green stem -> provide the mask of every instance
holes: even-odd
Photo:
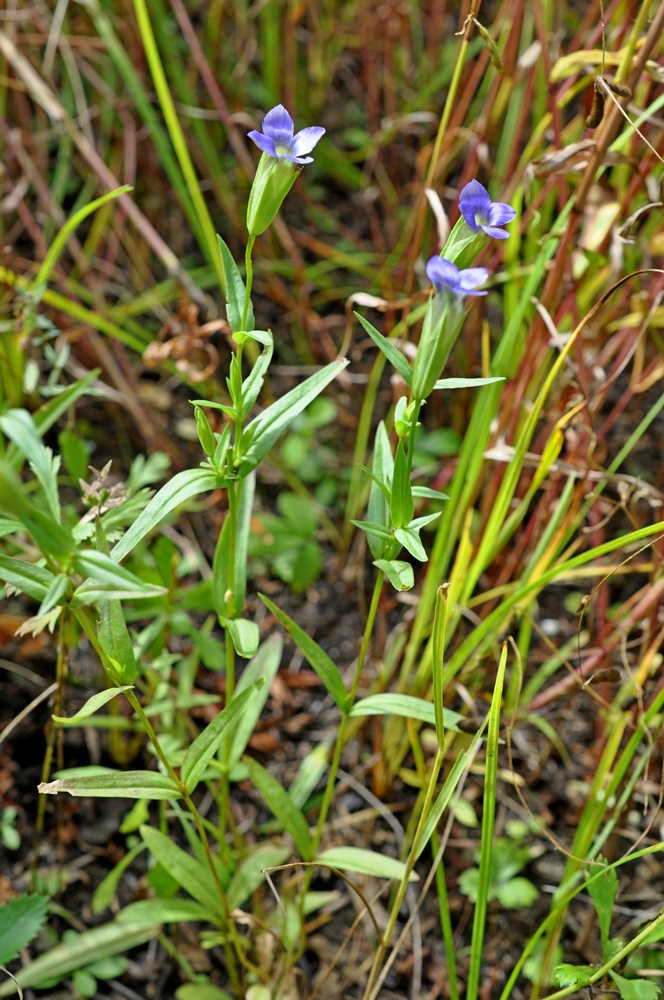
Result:
[[[423,400],[416,400],[408,439],[407,458],[408,476],[411,473],[415,446],[415,441],[416,433],[420,411],[423,404]]]
[[[244,304],[243,309],[241,329],[246,331],[246,325],[251,295],[253,276],[252,251],[255,240],[255,236],[249,236],[245,254],[246,279]]]

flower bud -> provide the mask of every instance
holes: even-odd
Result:
[[[216,446],[216,442],[206,415],[200,407],[195,406],[195,416],[199,440],[204,451],[209,458],[214,454]]]
[[[250,236],[255,237],[263,233],[272,222],[301,169],[289,159],[278,159],[264,153],[261,157],[250,193],[247,211],[247,227]]]

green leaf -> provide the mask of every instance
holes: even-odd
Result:
[[[195,788],[220,745],[240,718],[262,685],[263,681],[258,680],[230,702],[195,739],[188,750],[181,767],[181,778],[189,794]]]
[[[395,538],[403,545],[412,556],[422,562],[428,561],[427,555],[417,531],[409,527],[397,528],[394,533]]]
[[[403,443],[399,441],[396,452],[391,493],[390,512],[392,523],[396,528],[403,528],[410,524],[414,513],[413,496],[411,490],[410,479],[407,459],[404,450]]]
[[[145,849],[145,844],[139,843],[129,850],[107,875],[97,887],[93,895],[91,906],[92,912],[96,915],[100,913],[110,905],[116,893],[121,878],[125,871],[131,864],[137,855]],[[158,918],[152,917],[148,922],[157,922]],[[130,922],[138,923],[147,922],[138,919]]]
[[[48,907],[48,898],[40,895],[24,895],[11,900],[0,907],[0,966],[5,965],[14,960],[22,949],[26,947],[38,933],[46,918]]]
[[[71,717],[66,717],[52,716],[53,720],[64,726],[88,718],[109,702],[119,694],[132,689],[132,685],[127,685],[121,687],[104,690],[94,695]]]
[[[97,368],[92,370],[82,378],[73,383],[42,406],[32,415],[39,433],[42,437],[76,401],[80,397],[85,394],[95,380],[101,374],[101,369]],[[7,459],[11,464],[14,460],[14,456],[10,455],[11,449],[7,450]],[[16,465],[17,471],[21,465]]]
[[[388,532],[391,525],[389,513],[389,502],[383,490],[375,480],[383,484],[389,493],[392,483],[394,463],[388,432],[382,420],[378,426],[375,434],[372,473],[375,478],[371,485],[367,510],[367,521],[382,525]],[[387,539],[378,537],[370,532],[368,538],[369,547],[375,559],[387,558],[389,551],[386,545]],[[390,532],[389,544],[393,547],[393,539]]]
[[[0,418],[0,428],[19,448],[28,461],[44,492],[52,516],[59,524],[61,517],[57,478],[57,473],[60,466],[60,457],[54,457],[51,449],[44,446],[39,432],[32,417],[25,409],[9,409]]]
[[[118,922],[127,923],[161,922],[168,923],[195,921],[203,921],[217,924],[219,919],[217,914],[193,900],[175,898],[169,899],[157,898],[140,900],[130,904],[121,911],[116,918]]]
[[[609,938],[612,913],[618,888],[618,877],[615,868],[607,868],[587,887],[591,896],[597,913],[603,952],[606,948]],[[592,874],[597,873],[595,868]]]
[[[421,698],[397,693],[380,693],[358,700],[352,707],[349,714],[351,718],[370,715],[394,715],[406,718],[411,718],[434,725],[435,721],[434,707],[432,703]],[[459,731],[457,724],[462,717],[459,713],[449,709],[443,709],[444,728]]]
[[[81,551],[74,556],[74,567],[82,576],[89,577],[97,583],[102,583],[115,590],[130,593],[135,597],[150,596],[167,593],[167,588],[148,584],[133,573],[120,565],[112,558],[104,553],[93,549],[86,549]],[[79,595],[84,589],[83,585],[76,590],[75,594]]]
[[[180,798],[182,794],[169,777],[155,771],[115,771],[110,773],[62,778],[46,783],[41,783],[38,787],[40,794],[54,794],[65,792],[78,797],[133,798],[142,798],[154,800],[164,800]]]
[[[135,676],[135,660],[132,643],[127,627],[122,606],[119,600],[97,600],[97,607],[99,618],[97,624],[97,635],[102,648],[109,658],[113,660],[120,678],[128,683],[133,683]]]
[[[161,924],[123,924],[112,922],[85,932],[67,940],[45,953],[14,974],[22,988],[37,986],[42,982],[53,981],[57,983],[75,970],[91,963],[134,948],[154,938],[161,930]],[[11,980],[0,985],[0,997],[9,996],[16,992],[16,984]]]
[[[305,804],[320,779],[327,769],[331,743],[323,742],[314,747],[303,759],[295,777],[288,790],[288,795],[300,810]]]
[[[249,659],[256,654],[259,645],[260,637],[260,630],[258,624],[250,620],[241,618],[233,619],[227,619],[220,616],[220,622],[227,629],[231,636],[235,650],[241,657]]]
[[[539,891],[530,880],[524,877],[516,877],[495,886],[492,894],[506,909],[518,909],[531,906],[539,896]]]
[[[264,344],[264,349],[254,365],[249,375],[243,384],[241,398],[241,416],[246,419],[259,396],[273,353],[273,341],[272,334],[268,332],[269,341]]]
[[[58,436],[58,443],[60,452],[65,468],[76,484],[82,479],[87,480],[89,453],[84,441],[70,428],[66,426]]]
[[[210,869],[202,864],[171,841],[168,837],[151,827],[144,824],[140,829],[142,838],[155,858],[177,882],[183,888],[207,910],[216,915],[222,915],[222,902],[218,895],[214,879]]]
[[[230,746],[227,758],[227,767],[229,772],[240,759],[244,752],[269,695],[271,685],[281,662],[283,643],[280,634],[274,633],[260,647],[257,653],[244,669],[235,689],[233,700],[239,697],[244,691],[255,683],[261,680],[262,684],[240,718],[230,741]]]
[[[55,579],[54,575],[47,569],[28,562],[3,555],[0,555],[0,580],[18,589],[36,600],[43,601]]]
[[[58,604],[68,588],[69,582],[69,577],[65,574],[58,574],[53,580],[46,593],[38,611],[39,616],[47,613]]]
[[[175,508],[197,494],[226,486],[227,482],[210,470],[200,468],[186,470],[177,474],[165,484],[150,501],[111,552],[112,559],[119,562],[152,530]]]
[[[309,831],[307,823],[301,811],[297,808],[287,792],[275,778],[255,760],[246,756],[244,760],[247,767],[252,781],[273,814],[291,836],[299,853],[303,860],[310,860],[312,855],[313,841]]]
[[[505,380],[504,377],[490,377],[486,378],[447,378],[438,380],[434,385],[434,389],[457,389],[455,388],[477,387]]]
[[[0,508],[19,520],[32,536],[43,552],[58,558],[67,558],[76,547],[71,531],[46,513],[35,506],[27,497],[24,487],[14,472],[6,461],[0,461]]]
[[[404,380],[409,387],[412,387],[413,371],[410,365],[404,356],[393,342],[386,338],[367,320],[358,312],[354,312],[354,314],[374,342]]]
[[[566,963],[562,963],[555,968],[554,973],[556,980],[561,988],[573,986],[586,986],[590,984],[590,980],[595,970],[589,966],[576,966]]]
[[[406,865],[402,862],[380,853],[356,847],[335,847],[324,851],[317,856],[316,860],[342,870],[390,879],[402,879],[406,872]],[[413,870],[409,877],[409,881],[419,881],[419,876]]]
[[[247,567],[247,551],[249,539],[251,515],[255,489],[255,473],[252,472],[235,485],[237,510],[234,570],[234,580],[230,580],[229,571],[230,518],[227,514],[218,538],[213,563],[213,578],[212,585],[214,605],[217,615],[241,614],[245,599]],[[229,589],[233,592],[232,606],[227,603],[226,595]]]
[[[279,865],[286,862],[291,853],[288,847],[278,846],[269,842],[261,845],[246,856],[242,861],[233,876],[227,890],[227,900],[230,910],[240,907],[263,882],[265,877],[261,870]]]
[[[232,1000],[232,997],[224,990],[216,986],[209,983],[187,983],[177,988],[175,992],[176,1000]]]
[[[609,973],[619,990],[622,1000],[657,1000],[661,990],[656,983],[643,979],[628,979],[619,975],[610,969]]]
[[[425,498],[437,500],[445,500],[449,499],[449,496],[439,491],[427,487],[419,486],[412,486],[411,490],[413,497]]]
[[[342,677],[338,669],[327,653],[294,622],[286,613],[282,611],[268,598],[264,595],[259,593],[259,597],[286,629],[297,646],[318,675],[340,709],[344,712],[347,700],[347,694]]]
[[[329,364],[297,386],[268,407],[248,425],[245,433],[250,434],[250,443],[243,455],[237,469],[239,475],[243,477],[256,467],[296,416],[304,410],[323,390],[331,382],[335,379],[348,364],[348,360],[344,359]]]
[[[410,564],[400,560],[392,560],[378,559],[373,563],[377,568],[385,573],[393,587],[399,591],[406,591],[412,589],[414,585],[414,574],[412,566]]]
[[[226,285],[226,297],[227,319],[233,333],[243,330],[242,319],[245,297],[245,286],[233,257],[228,247],[222,238],[217,234],[218,246],[222,263]],[[254,319],[253,308],[250,301],[245,325],[251,331],[254,326]]]
[[[382,540],[394,543],[395,536],[390,530],[379,523],[368,521],[350,520],[354,525],[363,530],[370,536],[374,536]]]

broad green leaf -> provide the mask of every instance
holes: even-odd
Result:
[[[74,567],[82,576],[89,577],[96,582],[105,584],[117,590],[131,592],[140,595],[147,590],[151,591],[150,596],[167,593],[166,588],[148,584],[133,573],[120,565],[107,554],[92,549],[86,549],[81,551],[74,556]],[[79,594],[82,589],[80,586],[75,593]]]
[[[628,979],[618,974],[612,970],[609,970],[609,974],[618,988],[622,1000],[656,1000],[661,992],[660,987],[654,982],[649,981],[642,978],[634,979]]]
[[[232,997],[224,990],[210,983],[187,983],[177,988],[175,992],[176,1000],[232,1000]]]
[[[118,922],[127,923],[159,922],[170,923],[192,921],[203,921],[213,923],[218,923],[219,918],[217,914],[193,900],[174,898],[169,899],[161,898],[140,900],[130,904],[121,911],[116,918]]]
[[[304,758],[293,781],[288,790],[288,794],[298,808],[302,808],[327,769],[331,743],[323,742],[314,747]]]
[[[209,763],[224,739],[239,720],[264,682],[260,679],[231,701],[196,738],[190,746],[181,767],[181,778],[189,794],[195,788],[205,771]]]
[[[0,907],[0,966],[5,965],[14,960],[18,955],[21,949],[27,947],[37,934],[45,921],[48,908],[48,898],[41,895],[25,895],[11,899]]]
[[[414,574],[412,566],[408,563],[400,560],[394,560],[378,559],[373,563],[377,568],[385,573],[393,587],[399,591],[406,591],[412,589],[414,585]]]
[[[317,856],[316,860],[342,870],[378,877],[392,879],[402,879],[406,871],[406,865],[401,861],[379,853],[361,848],[351,847],[335,847],[324,851]],[[419,876],[414,871],[410,873],[409,881],[419,881]]]
[[[115,895],[122,876],[138,854],[145,850],[145,844],[138,843],[126,853],[96,888],[92,898],[91,909],[96,916],[110,905]],[[155,922],[159,919],[152,916],[148,922]],[[147,922],[140,919],[131,922],[138,923]]]
[[[269,406],[247,426],[247,432],[250,437],[250,443],[243,455],[237,470],[239,475],[243,477],[256,467],[296,416],[304,410],[323,390],[331,382],[339,375],[349,362],[345,359],[333,362],[314,374]]]
[[[47,569],[28,562],[0,554],[0,580],[18,589],[36,600],[43,601],[55,579],[54,575]]]
[[[23,526],[32,536],[43,552],[59,559],[68,557],[75,548],[75,544],[71,531],[32,503],[28,498],[22,484],[8,463],[3,460],[0,464],[0,508],[20,521]]]
[[[245,599],[247,572],[247,552],[255,487],[255,473],[252,472],[235,485],[237,510],[234,570],[233,580],[230,579],[229,562],[230,519],[227,514],[218,537],[213,563],[213,574],[212,587],[214,606],[218,615],[227,616],[241,615]],[[226,596],[229,589],[233,592],[232,608],[227,601]]]
[[[410,527],[397,528],[394,533],[395,538],[405,547],[412,556],[422,562],[426,562],[428,559],[427,555],[417,531]]]
[[[277,780],[255,760],[246,756],[244,760],[247,767],[252,781],[270,810],[283,827],[291,836],[303,860],[311,860],[313,841],[309,831],[307,823],[302,813],[295,805],[288,793]]]
[[[404,380],[409,387],[412,387],[413,371],[410,365],[393,341],[386,338],[367,320],[357,312],[353,313],[364,328],[366,332]]]
[[[392,715],[415,719],[434,725],[435,721],[434,707],[432,703],[421,698],[397,693],[378,693],[359,700],[352,706],[349,715],[353,717],[372,715]],[[444,728],[459,731],[457,724],[462,716],[454,710],[443,708]]]
[[[60,792],[67,792],[74,796],[116,798],[142,798],[154,800],[176,799],[181,797],[181,792],[173,783],[170,778],[155,771],[116,771],[110,773],[63,778],[39,785],[38,789],[41,794],[56,794]]]
[[[572,986],[577,986],[582,987],[590,984],[590,980],[595,970],[589,966],[575,966],[568,963],[562,963],[554,969],[554,975],[560,987],[564,988]]]
[[[177,474],[164,485],[150,501],[111,552],[112,559],[119,562],[152,530],[175,508],[197,494],[217,488],[225,487],[227,482],[208,469],[199,468],[186,470]]]
[[[255,363],[249,375],[242,385],[241,408],[241,414],[244,419],[249,415],[260,393],[273,353],[273,339],[271,333],[268,333],[269,341],[263,345],[263,351]]]
[[[446,378],[438,380],[434,386],[434,389],[451,389],[471,387],[478,387],[505,380],[501,375],[496,377],[480,378]]]
[[[268,598],[264,595],[259,593],[259,597],[286,629],[297,646],[318,675],[340,709],[344,712],[347,700],[347,693],[340,672],[327,653],[294,622],[289,616],[282,611]]]
[[[88,718],[109,702],[119,694],[132,689],[132,685],[127,685],[121,687],[104,690],[94,695],[71,717],[66,717],[52,716],[53,720],[64,726]]]
[[[372,467],[373,476],[389,491],[391,490],[394,462],[388,432],[382,420],[376,429]],[[376,481],[372,481],[367,509],[367,521],[377,523],[383,526],[388,532],[391,525],[389,517],[389,503],[383,491]],[[389,551],[386,545],[386,539],[378,537],[374,534],[368,534],[368,541],[369,547],[375,559],[381,559],[386,557]],[[390,536],[389,544],[393,545],[393,540]]]
[[[403,528],[410,524],[414,513],[413,497],[411,489],[408,465],[403,445],[400,440],[397,446],[394,467],[391,493],[390,512],[392,523],[396,528]]]
[[[222,914],[222,902],[218,895],[213,875],[209,868],[184,851],[163,834],[149,826],[145,825],[140,828],[142,838],[155,858],[177,882],[183,888],[207,910],[216,915]]]
[[[258,624],[250,620],[241,618],[231,619],[227,619],[220,616],[220,620],[223,626],[227,629],[231,636],[235,650],[241,657],[249,659],[256,654],[259,645],[260,637],[260,630]]]
[[[38,611],[38,615],[43,615],[49,612],[53,608],[58,605],[65,593],[69,584],[69,577],[65,574],[58,574],[53,580],[46,593]]]
[[[497,898],[501,905],[507,909],[519,909],[531,906],[539,896],[539,891],[529,879],[520,876],[496,885],[491,894],[493,897]]]
[[[242,330],[242,319],[245,297],[245,285],[230,250],[222,238],[217,234],[218,246],[223,268],[226,285],[226,305],[228,322],[232,332],[235,333]],[[254,319],[253,308],[250,301],[248,309],[245,326],[249,331],[254,329]]]
[[[233,876],[227,890],[227,899],[230,910],[240,907],[265,880],[263,869],[279,865],[286,862],[291,853],[288,847],[279,846],[269,842],[261,845],[246,856],[241,862]]]
[[[0,430],[14,442],[27,459],[44,492],[52,516],[59,524],[61,517],[57,478],[57,473],[60,466],[60,458],[53,456],[52,449],[45,447],[32,417],[25,409],[8,409],[0,418]]]
[[[235,689],[233,700],[237,698],[247,689],[257,681],[262,681],[262,684],[240,718],[231,739],[227,760],[227,765],[229,772],[240,759],[244,752],[269,695],[271,685],[281,662],[283,643],[280,633],[274,633],[262,644],[254,657],[245,667]]]
[[[603,952],[606,948],[609,939],[613,908],[618,888],[618,877],[614,868],[608,868],[588,886],[588,890],[593,901],[598,918]],[[590,873],[596,874],[596,869]]]
[[[81,967],[139,946],[154,938],[161,930],[161,924],[124,924],[113,922],[85,932],[54,947],[15,973],[16,978],[23,989],[39,985],[40,982],[58,981]],[[0,985],[0,997],[10,996],[16,992],[16,984],[11,980]]]

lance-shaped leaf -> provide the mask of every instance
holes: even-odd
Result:
[[[6,461],[0,461],[0,508],[20,521],[23,526],[32,536],[43,552],[59,559],[68,557],[75,547],[75,543],[71,531],[45,512],[36,507],[27,497],[23,485]]]
[[[184,759],[181,770],[181,777],[189,794],[194,789],[223,740],[230,732],[250,703],[264,682],[260,679],[249,688],[233,699],[199,735],[190,746]]]
[[[233,580],[229,571],[230,518],[227,514],[218,537],[213,563],[213,575],[212,586],[215,611],[221,616],[240,615],[245,601],[247,572],[247,552],[255,487],[255,473],[252,472],[235,485],[236,494],[235,501],[237,506],[235,552]],[[233,593],[232,600],[228,603],[226,596],[229,590]]]
[[[250,620],[241,618],[233,619],[227,619],[220,616],[220,621],[230,634],[235,650],[241,657],[249,659],[257,652],[260,636],[260,630],[258,624]]]
[[[226,305],[228,322],[233,333],[243,330],[242,320],[245,298],[245,285],[230,250],[222,238],[217,234],[218,246],[222,263],[226,285]],[[249,301],[246,323],[246,329],[253,330],[254,324],[254,315],[252,305]]]
[[[434,389],[457,389],[455,388],[477,387],[505,380],[504,376],[495,376],[497,377],[477,378],[446,378],[438,380],[434,385]]]
[[[153,855],[177,882],[183,888],[204,907],[217,916],[222,913],[222,902],[218,894],[211,870],[172,842],[168,837],[151,827],[144,825],[140,829],[141,836]]]
[[[63,792],[79,797],[130,798],[160,800],[176,799],[181,797],[181,793],[170,778],[156,771],[117,771],[103,774],[80,776],[71,776],[40,784],[37,788],[41,794],[55,794]]]
[[[117,921],[123,923],[163,922],[168,923],[199,921],[218,923],[219,918],[217,914],[193,900],[175,898],[169,899],[157,898],[155,899],[144,899],[130,904],[117,915]]]
[[[367,521],[382,525],[389,532],[390,526],[389,501],[385,494],[391,491],[394,463],[388,432],[383,421],[378,424],[375,436],[372,467],[373,479],[371,484],[367,512]],[[382,559],[386,557],[390,550],[387,545],[393,547],[393,539],[380,538],[372,533],[368,533],[368,540],[369,547],[375,559]]]
[[[262,844],[257,848],[249,853],[242,861],[235,872],[227,889],[227,896],[228,906],[232,910],[242,905],[265,880],[264,869],[279,865],[286,862],[291,853],[288,847],[279,846],[269,842]]]
[[[244,752],[269,695],[271,685],[279,667],[282,654],[283,642],[280,634],[274,632],[260,647],[257,653],[244,669],[235,689],[233,700],[240,696],[245,690],[259,680],[263,682],[239,720],[232,736],[226,762],[227,769],[231,771]]]
[[[370,715],[392,715],[415,719],[433,725],[435,724],[435,716],[434,705],[430,702],[414,696],[396,693],[379,693],[374,695],[370,695],[354,703],[349,714],[352,718]],[[457,724],[462,717],[460,714],[450,709],[443,709],[444,725],[446,729],[453,729],[459,732]]]
[[[270,339],[263,342],[263,351],[255,363],[248,377],[243,383],[241,397],[241,414],[244,419],[248,416],[261,391],[265,376],[273,355],[273,337],[269,331],[264,334]]]
[[[422,562],[426,562],[428,558],[417,531],[410,527],[397,528],[394,533],[395,537],[408,551],[413,557]]]
[[[89,549],[77,553],[74,558],[74,568],[83,576],[91,578],[89,582],[82,584],[75,592],[74,597],[79,605],[85,600],[91,601],[90,593],[100,591],[108,597],[112,594],[120,593],[134,599],[151,597],[166,593],[166,588],[147,583],[125,568],[121,566],[105,553]]]
[[[409,387],[412,387],[413,371],[410,365],[404,356],[397,347],[394,342],[384,337],[374,326],[359,313],[355,312],[354,314],[360,322],[368,334],[381,351],[390,362]]]
[[[304,410],[323,390],[328,384],[336,378],[349,362],[345,359],[333,362],[311,376],[268,407],[246,427],[250,442],[243,455],[237,470],[241,477],[246,476],[263,458],[296,416]]]
[[[117,562],[121,561],[127,554],[177,506],[199,493],[226,486],[227,482],[208,469],[189,469],[177,474],[157,492],[122,538],[111,551],[111,557]]]
[[[39,432],[31,415],[24,409],[8,409],[0,418],[0,430],[18,446],[27,459],[44,492],[52,516],[59,524],[61,517],[57,478],[57,473],[60,466],[60,457],[54,457],[51,449],[44,446]]]
[[[42,982],[58,982],[74,971],[82,967],[139,946],[155,937],[161,931],[161,923],[141,924],[124,924],[113,922],[85,932],[54,947],[15,973],[15,978],[23,989],[37,986]],[[16,985],[12,979],[0,985],[0,997],[10,996],[16,992]]]
[[[402,879],[406,872],[406,865],[401,861],[379,853],[361,848],[351,847],[335,847],[327,850],[318,855],[316,860],[341,870],[390,879]],[[416,872],[410,872],[409,881],[418,881],[419,877]]]
[[[36,600],[43,601],[55,579],[54,575],[47,569],[28,562],[0,554],[0,580],[18,589]]]
[[[396,560],[376,559],[373,564],[385,573],[393,587],[399,591],[406,591],[412,589],[414,585],[414,574],[412,566],[408,563],[400,560]]]
[[[286,629],[311,666],[318,675],[340,709],[344,712],[347,701],[347,693],[339,670],[331,659],[312,638],[307,635],[291,618],[264,595],[259,593],[259,597]]]
[[[64,726],[74,724],[90,717],[119,694],[132,689],[132,685],[126,685],[121,687],[108,689],[100,692],[90,697],[74,716],[68,717],[52,716],[53,720]]]
[[[249,757],[244,758],[252,781],[270,810],[283,827],[291,836],[303,860],[310,860],[312,855],[313,841],[305,817],[284,788],[272,775],[255,760]]]
[[[54,578],[46,593],[38,611],[39,616],[44,615],[57,605],[59,604],[69,585],[69,577],[65,574],[57,574]]]

